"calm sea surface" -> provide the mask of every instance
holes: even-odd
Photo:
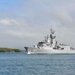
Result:
[[[25,53],[0,53],[0,75],[75,75],[75,55],[28,55]]]

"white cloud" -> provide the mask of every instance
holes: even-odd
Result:
[[[0,22],[0,26],[1,24],[4,25],[10,25],[10,22],[9,21],[5,19],[1,19]]]
[[[16,25],[20,26],[18,25],[23,25],[24,23],[25,22],[20,19],[0,19],[0,25],[7,26]]]
[[[55,29],[57,33],[58,41],[62,40],[62,41],[66,42],[65,41],[66,38],[67,40],[66,41],[70,40],[71,44],[72,43],[74,43],[74,39],[73,42],[72,42],[71,38],[75,38],[74,34],[71,32],[75,32],[75,15],[74,16],[75,10],[75,1],[73,0],[59,0],[55,1],[49,0],[29,0],[27,1],[21,1],[21,5],[16,5],[14,9],[13,5],[11,10],[11,8],[9,4],[10,9],[5,12],[1,11],[2,13],[0,15],[1,15],[0,20],[0,28],[3,28],[1,29],[0,30],[0,35],[4,35],[5,36],[1,36],[4,38],[0,38],[1,39],[5,40],[7,36],[8,41],[9,39],[11,40],[14,39],[12,40],[17,40],[17,43],[12,45],[16,45],[20,46],[20,44],[18,44],[18,42],[22,40],[23,38],[24,40],[20,43],[23,43],[25,39],[26,41],[28,42],[24,44],[31,44],[29,43],[33,44],[34,42],[35,41],[40,40],[38,41],[42,40],[44,35],[49,34],[49,30],[51,26],[52,25],[54,29]],[[68,40],[67,38],[68,36],[72,36],[74,37],[69,37]],[[32,41],[31,43],[29,40],[30,38]],[[72,26],[71,28],[68,26]],[[9,42],[7,41],[9,44],[10,42],[9,40]],[[73,30],[74,30],[74,31],[70,31]],[[16,8],[16,12],[15,10]],[[13,12],[14,10],[14,14]],[[8,13],[8,17],[7,15]],[[59,33],[60,31],[60,35]],[[32,39],[33,37],[33,41]],[[36,38],[38,39],[35,39]]]
[[[27,38],[37,38],[38,34],[31,32],[27,31],[29,32],[25,31],[20,30],[22,31],[18,31],[8,30],[7,33],[8,35],[13,37],[22,39]]]
[[[70,14],[69,16],[69,14],[66,10],[66,12],[63,10],[64,11],[60,10],[59,12],[59,10],[55,12],[54,16],[56,19],[56,21],[58,21],[63,25],[67,25],[75,23],[74,22],[74,20]]]

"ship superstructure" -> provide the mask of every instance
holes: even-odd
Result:
[[[73,54],[74,53],[75,55],[75,49],[71,47],[68,45],[63,44],[59,44],[56,39],[55,32],[51,27],[50,31],[50,35],[47,35],[43,41],[39,42],[37,43],[39,44],[32,46],[34,47],[24,47],[26,50],[27,54]]]

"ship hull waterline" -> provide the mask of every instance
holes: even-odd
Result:
[[[55,49],[55,50],[51,48],[52,49],[42,49],[36,48],[28,47],[26,51],[28,55],[29,54],[75,54],[75,50],[64,50],[66,51],[62,50],[59,50]]]

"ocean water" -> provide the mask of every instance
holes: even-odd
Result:
[[[74,54],[70,55],[65,55],[67,54],[61,55],[28,55],[25,53],[0,53],[0,75],[75,75],[75,56]]]

